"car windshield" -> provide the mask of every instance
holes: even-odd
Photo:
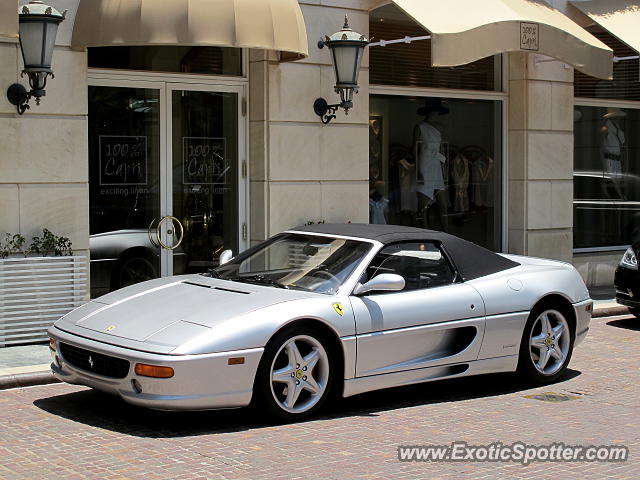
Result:
[[[326,294],[335,294],[343,283],[352,273],[372,247],[371,243],[345,239],[311,235],[286,233],[278,235],[255,249],[239,256],[208,274],[214,277],[229,280],[261,284],[274,287],[295,289]]]

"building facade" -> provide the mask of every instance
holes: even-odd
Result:
[[[448,231],[497,251],[572,261],[590,286],[609,285],[621,253],[635,239],[640,190],[635,132],[640,103],[637,54],[628,38],[620,39],[584,5],[599,2],[518,2],[542,9],[549,22],[495,18],[495,25],[518,29],[518,45],[499,44],[504,32],[489,29],[480,39],[439,31],[454,21],[434,14],[433,26],[420,22],[420,12],[411,12],[406,1],[342,0],[300,0],[308,55],[293,62],[290,53],[262,47],[259,40],[248,46],[181,36],[143,45],[126,42],[126,31],[109,34],[99,18],[77,16],[79,0],[50,0],[55,8],[69,11],[58,33],[53,64],[55,74],[41,103],[20,116],[4,95],[0,96],[0,233],[39,234],[43,227],[70,238],[75,252],[91,259],[87,298],[156,276],[202,271],[213,266],[224,248],[238,252],[285,229],[309,222],[363,222],[405,224]],[[331,57],[316,42],[340,28],[346,14],[353,29],[374,38],[364,57],[354,109],[324,125],[311,108],[316,97],[337,100]],[[3,0],[0,13],[0,77],[3,88],[21,79],[22,61],[17,38],[18,2]],[[168,31],[199,27],[157,10],[138,28]],[[79,49],[73,37],[97,37]],[[499,0],[484,15],[499,15]],[[279,29],[294,28],[280,18]],[[624,58],[611,65],[613,55]],[[613,81],[606,78],[613,67]]]

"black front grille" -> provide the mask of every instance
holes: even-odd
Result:
[[[64,343],[60,343],[60,349],[63,359],[68,363],[78,368],[95,374],[113,378],[125,378],[129,372],[130,362],[126,360],[98,353]]]

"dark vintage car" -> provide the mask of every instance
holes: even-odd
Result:
[[[94,298],[123,287],[158,277],[160,273],[159,268],[159,250],[157,246],[151,243],[146,229],[125,229],[90,235],[91,271],[91,296]]]

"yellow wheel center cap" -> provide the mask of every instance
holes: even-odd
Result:
[[[552,346],[553,342],[551,338],[552,337],[548,337],[545,339],[545,343],[548,347]]]
[[[297,370],[296,373],[296,377],[297,379],[301,379],[303,375],[303,374],[302,370]]]

